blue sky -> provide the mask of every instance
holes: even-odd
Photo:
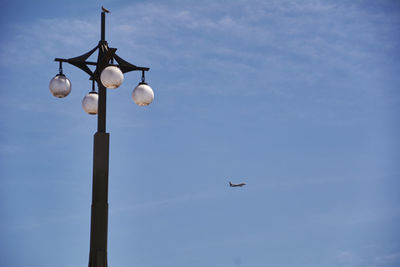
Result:
[[[122,87],[108,93],[107,129],[110,134],[109,234],[108,261],[110,266],[220,267],[311,266],[400,266],[400,230],[399,160],[400,6],[399,1],[325,1],[319,0],[287,1],[71,1],[13,1],[4,5],[1,19],[0,76],[3,81],[0,88],[0,212],[0,266],[26,266],[51,267],[88,266],[93,135],[96,130],[96,117],[84,114],[80,102],[92,87],[87,75],[71,65],[64,65],[64,72],[72,82],[72,92],[66,99],[56,99],[49,92],[48,83],[58,70],[54,57],[68,58],[81,55],[97,45],[100,37],[100,6],[104,5],[113,12],[106,19],[106,38],[110,46],[118,48],[118,54],[133,64],[152,68],[145,78],[155,91],[155,101],[148,107],[137,107],[131,99],[132,90],[140,80],[140,73],[127,73]],[[228,181],[247,182],[248,186],[238,189],[228,188]]]

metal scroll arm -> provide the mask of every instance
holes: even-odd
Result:
[[[132,71],[140,70],[144,71],[148,71],[150,69],[146,67],[139,67],[132,64],[124,60],[117,55],[115,53],[114,58],[118,63],[119,65],[119,67],[123,73],[129,72]]]
[[[66,62],[71,64],[79,68],[84,71],[89,75],[91,79],[98,78],[100,74],[99,71],[100,71],[107,66],[118,66],[121,70],[124,73],[132,71],[149,71],[149,68],[145,67],[140,67],[132,64],[126,61],[114,53],[118,50],[115,48],[109,48],[105,41],[100,41],[98,45],[94,48],[88,52],[80,56],[72,58],[66,59],[59,58],[55,58],[55,61],[62,62]],[[85,61],[99,48],[99,55],[98,62]],[[87,66],[89,65],[96,66],[96,70],[94,72]],[[112,64],[108,63],[114,58],[118,64]]]
[[[71,64],[79,68],[84,71],[92,77],[93,76],[93,72],[89,69],[87,65],[94,65],[98,64],[94,62],[89,62],[85,61],[99,48],[99,45],[97,45],[97,46],[88,52],[80,56],[68,59],[66,59],[56,58],[55,61],[64,62],[70,63]]]

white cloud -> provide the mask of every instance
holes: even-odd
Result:
[[[296,92],[287,84],[304,88],[317,86],[321,84],[345,90],[349,79],[358,80],[378,75],[381,70],[377,60],[383,60],[386,53],[394,52],[397,42],[392,36],[399,22],[378,11],[371,12],[357,5],[331,3],[324,1],[253,1],[221,2],[209,1],[198,2],[136,3],[124,7],[107,16],[107,25],[106,36],[110,46],[119,48],[118,53],[138,65],[148,66],[163,73],[178,73],[182,76],[191,77],[201,74],[203,81],[209,81],[216,77],[228,77],[224,84],[230,88],[230,93],[241,90],[231,85],[245,85],[247,80],[256,81],[258,86],[248,88],[250,95],[273,88],[271,92],[285,91],[286,96]],[[51,61],[53,57],[73,57],[86,52],[97,44],[100,24],[98,14],[93,14],[93,17],[83,20],[79,18],[63,19],[39,19],[30,25],[16,25],[13,29],[13,35],[0,51],[0,58],[13,58],[16,65],[32,62],[43,64]],[[172,86],[167,90],[180,90],[178,86]],[[209,93],[219,93],[213,87]],[[264,80],[268,80],[268,86],[264,86]],[[198,82],[194,80],[192,87]]]
[[[386,266],[394,266],[394,264],[398,264],[400,261],[400,252],[384,252],[378,255],[374,253],[367,255],[361,255],[353,251],[347,250],[342,250],[336,253],[336,261],[342,266],[369,266],[373,267]]]
[[[2,64],[22,66],[20,64],[31,65],[42,65],[47,61],[52,60],[59,51],[66,51],[66,53],[73,50],[78,50],[87,45],[94,37],[98,30],[95,27],[95,23],[73,18],[75,19],[40,19],[29,25],[10,25],[12,35],[10,39],[5,41],[0,51],[0,57],[4,59],[14,59],[10,61],[3,61]],[[93,47],[97,44],[93,42]],[[92,48],[89,45],[88,49]]]
[[[400,252],[395,252],[393,253],[389,253],[382,255],[376,256],[374,260],[376,264],[376,266],[381,266],[389,264],[400,263]]]
[[[182,195],[170,198],[166,198],[147,202],[127,206],[118,208],[113,211],[115,212],[138,211],[156,209],[168,205],[168,206],[173,205],[184,203],[219,197],[221,197],[221,194],[217,194],[208,192],[199,192],[195,193]]]
[[[362,261],[361,257],[351,251],[339,251],[336,257],[340,264],[345,264],[348,266],[358,266]]]

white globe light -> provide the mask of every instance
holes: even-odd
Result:
[[[97,92],[91,92],[87,95],[86,95],[82,101],[82,106],[85,112],[91,115],[94,115],[98,113],[98,96]]]
[[[102,83],[106,88],[113,89],[118,88],[122,83],[124,79],[123,73],[122,72],[118,67],[114,66],[107,66],[102,72],[100,76],[100,79]]]
[[[62,74],[58,74],[50,81],[49,86],[50,91],[55,97],[60,98],[66,97],[71,91],[71,82]]]
[[[154,97],[154,93],[151,87],[147,84],[143,82],[142,82],[133,90],[132,97],[135,103],[140,106],[146,106],[148,105],[153,101]]]

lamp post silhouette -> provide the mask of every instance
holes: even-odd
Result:
[[[97,131],[94,136],[93,169],[92,199],[91,214],[90,248],[89,261],[89,267],[107,267],[108,204],[108,183],[109,161],[109,133],[106,132],[106,103],[107,89],[114,89],[120,86],[123,81],[123,73],[134,71],[142,71],[142,77],[141,81],[132,93],[132,97],[135,103],[140,106],[147,106],[154,100],[154,94],[151,88],[145,81],[145,73],[150,68],[136,66],[124,60],[116,54],[116,48],[110,48],[105,38],[105,13],[110,13],[102,7],[101,18],[101,38],[97,46],[88,52],[80,56],[67,59],[59,58],[55,58],[55,61],[59,62],[59,72],[50,82],[49,87],[51,92],[55,97],[62,98],[68,95],[71,91],[71,83],[63,73],[62,63],[69,63],[79,68],[88,74],[92,83],[92,91],[83,99],[82,104],[83,108],[88,114],[97,115]],[[97,62],[93,62],[87,61],[90,56],[98,50]],[[92,71],[88,66],[94,66],[96,70]],[[96,92],[95,87],[96,82],[98,87],[98,92]]]

